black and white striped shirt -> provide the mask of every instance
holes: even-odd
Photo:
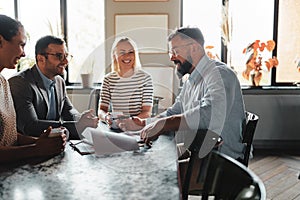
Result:
[[[114,112],[122,112],[126,115],[135,116],[140,114],[142,110],[142,106],[152,106],[153,100],[153,84],[151,75],[142,70],[138,70],[130,77],[123,78],[119,76],[117,72],[112,72],[106,75],[102,84],[101,94],[100,99],[100,105],[109,107],[110,103],[111,103],[113,113]]]

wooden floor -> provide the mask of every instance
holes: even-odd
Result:
[[[268,200],[300,200],[300,181],[298,177],[300,173],[300,151],[286,151],[254,150],[254,157],[250,160],[249,167],[264,183],[266,190]]]

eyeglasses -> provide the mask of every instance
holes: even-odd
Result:
[[[62,62],[66,59],[69,61],[71,61],[73,57],[73,56],[67,53],[66,54],[60,53],[41,53],[41,55],[43,55],[48,59],[47,55],[51,55],[56,57],[60,62]]]
[[[169,55],[172,56],[174,55],[175,56],[179,55],[178,54],[178,49],[184,47],[194,44],[191,42],[186,44],[185,44],[173,47],[169,52]]]

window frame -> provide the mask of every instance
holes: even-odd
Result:
[[[273,19],[274,19],[273,24],[273,38],[271,38],[275,41],[276,45],[278,40],[278,27],[279,17],[278,19],[279,13],[279,1],[281,0],[274,0],[274,4],[273,13],[274,14]],[[270,72],[271,73],[270,84],[262,87],[263,90],[263,87],[267,88],[271,87],[284,86],[295,86],[295,85],[292,81],[290,82],[277,82],[276,77],[276,68],[272,68]],[[220,57],[222,62],[227,63],[227,49],[222,40],[222,38],[220,38],[221,48]],[[183,26],[183,0],[181,0],[180,21],[180,26]],[[272,56],[276,56],[277,57],[277,44],[273,50],[272,52]],[[222,0],[223,7],[226,1],[227,0]]]
[[[68,47],[68,30],[67,7],[67,1],[69,0],[60,0],[60,11],[61,25],[61,29],[64,41],[65,41],[67,49]],[[19,11],[20,13],[19,6],[19,0],[14,0],[14,15],[16,20],[19,20]],[[79,83],[71,83],[69,80],[69,68],[67,67],[66,69],[67,75],[65,78],[65,82],[67,86],[73,86],[81,84]],[[19,69],[16,70],[19,71]],[[97,84],[99,84],[98,82]]]

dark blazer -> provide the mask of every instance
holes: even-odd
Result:
[[[75,125],[75,120],[80,118],[80,113],[74,108],[68,97],[66,93],[66,88],[64,80],[62,77],[58,76],[55,77],[56,84],[55,85],[57,105],[57,112],[56,120],[46,120],[48,110],[49,102],[48,97],[47,90],[44,85],[39,73],[35,64],[32,68],[20,72],[15,75],[8,80],[10,85],[11,90],[17,117],[17,131],[26,135],[35,136],[39,136],[42,132],[44,130],[51,126],[54,128],[61,126],[61,122],[64,121],[63,124],[70,132],[70,139],[79,139],[78,134]]]

